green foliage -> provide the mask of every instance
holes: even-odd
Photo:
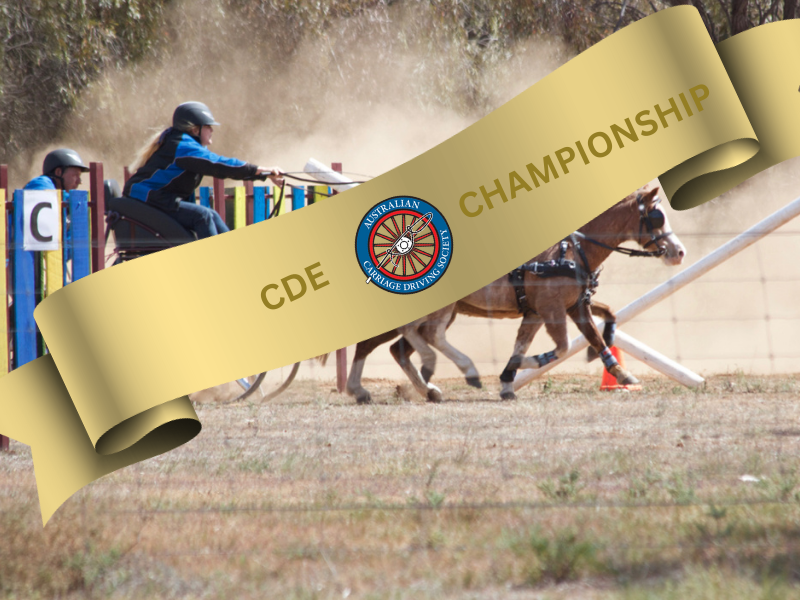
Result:
[[[6,162],[21,151],[30,150],[57,137],[67,116],[74,107],[82,90],[106,68],[117,67],[146,55],[155,47],[165,0],[19,0],[9,3],[0,3],[0,32],[3,42],[0,54],[0,162]]]
[[[734,533],[736,526],[735,522],[727,522],[726,517],[729,515],[727,509],[717,507],[712,504],[708,508],[706,512],[707,516],[713,521],[709,524],[705,523],[695,523],[700,541],[707,545],[714,544],[721,544]]]
[[[426,500],[427,500],[430,506],[437,509],[442,507],[444,503],[446,496],[445,494],[436,491],[432,489],[428,489],[425,493]]]
[[[763,478],[757,483],[757,487],[761,490],[765,497],[770,500],[786,502],[800,499],[800,494],[794,492],[798,485],[798,479],[796,471],[790,470],[786,472],[777,473],[773,478]]]
[[[66,558],[63,565],[66,569],[74,572],[82,581],[84,589],[91,589],[102,577],[107,571],[115,566],[121,557],[120,551],[116,549],[112,549],[108,551],[103,551],[90,545],[88,549],[76,553]]]
[[[448,107],[458,112],[481,114],[492,108],[492,72],[514,53],[516,45],[530,38],[545,35],[563,40],[574,52],[581,52],[619,29],[654,12],[689,0],[632,0],[605,2],[590,0],[430,0],[426,2],[401,2],[397,0],[48,0],[19,0],[0,3],[0,162],[30,158],[33,152],[60,138],[67,117],[77,108],[82,92],[103,74],[149,58],[164,62],[179,55],[187,72],[201,73],[210,61],[230,60],[238,49],[221,33],[234,26],[239,40],[248,40],[245,62],[251,71],[242,77],[286,77],[279,66],[299,49],[301,41],[312,36],[329,49],[333,64],[348,86],[368,88],[375,83],[359,64],[348,65],[348,44],[356,46],[368,26],[374,35],[376,22],[385,45],[373,58],[391,70],[396,48],[415,47],[425,59],[415,68],[415,94],[423,104]],[[797,0],[732,0],[728,1],[694,0],[714,42],[723,40],[738,30],[795,15]],[[444,77],[436,62],[445,60],[456,68]],[[332,45],[334,39],[344,43],[341,49]],[[392,19],[402,11],[406,18]],[[187,43],[193,52],[185,53]]]
[[[546,480],[538,485],[541,492],[548,498],[555,501],[572,501],[577,499],[584,485],[579,482],[580,474],[578,470],[574,470],[569,473],[559,477],[558,481]]]
[[[580,539],[573,530],[558,531],[552,539],[535,529],[522,535],[506,533],[506,545],[520,558],[524,561],[523,568],[526,584],[535,585],[548,580],[558,583],[577,579],[587,571],[596,573],[604,570],[596,558],[599,547],[595,542]]]
[[[677,504],[690,504],[698,501],[693,485],[689,481],[685,480],[681,474],[675,473],[669,480],[666,485],[666,489],[673,501]]]
[[[635,500],[647,498],[655,485],[661,483],[662,479],[661,475],[647,468],[643,477],[632,476],[631,479],[630,486],[627,491],[628,498]]]

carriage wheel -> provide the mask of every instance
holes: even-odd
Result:
[[[240,379],[236,381],[243,390],[243,393],[226,403],[234,403],[245,399],[249,397],[261,388],[262,394],[262,401],[267,401],[274,398],[286,390],[295,378],[300,366],[299,362],[291,366],[290,370],[287,375],[285,368],[278,369],[271,371],[258,374],[252,383],[246,379]]]
[[[391,212],[376,223],[372,230],[369,240],[369,249],[372,262],[385,275],[395,280],[414,280],[424,275],[434,267],[434,258],[438,255],[440,242],[437,230],[423,214],[410,209]],[[407,230],[411,227],[412,231]]]

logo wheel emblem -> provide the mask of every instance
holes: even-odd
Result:
[[[441,213],[429,203],[417,198],[402,196],[388,199],[374,206],[361,221],[356,238],[356,254],[363,272],[367,275],[366,283],[372,283],[387,291],[403,294],[415,293],[428,288],[441,278],[450,263],[452,252],[452,238],[449,226]]]

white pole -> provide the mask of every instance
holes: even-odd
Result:
[[[322,163],[310,157],[304,168],[304,172],[314,175],[316,179],[332,184],[331,186],[338,192],[343,192],[358,185],[350,179],[331,169]]]
[[[800,197],[718,248],[694,264],[672,278],[626,306],[617,313],[617,323],[622,324],[632,319],[741,251],[753,244],[800,214]],[[518,372],[514,382],[514,390],[519,389],[534,379],[589,345],[581,334],[577,339],[571,341],[567,354],[558,360],[543,367],[535,369],[526,369]]]
[[[632,337],[621,331],[617,331],[615,337],[615,345],[623,351],[665,375],[687,387],[695,387],[705,382],[703,378],[686,368]]]

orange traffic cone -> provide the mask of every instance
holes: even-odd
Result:
[[[602,378],[600,390],[603,391],[611,391],[623,389],[631,391],[637,391],[642,389],[640,384],[621,385],[617,383],[616,378],[604,368]],[[625,368],[625,364],[622,351],[621,351],[615,346],[611,346],[610,351],[622,368]]]

